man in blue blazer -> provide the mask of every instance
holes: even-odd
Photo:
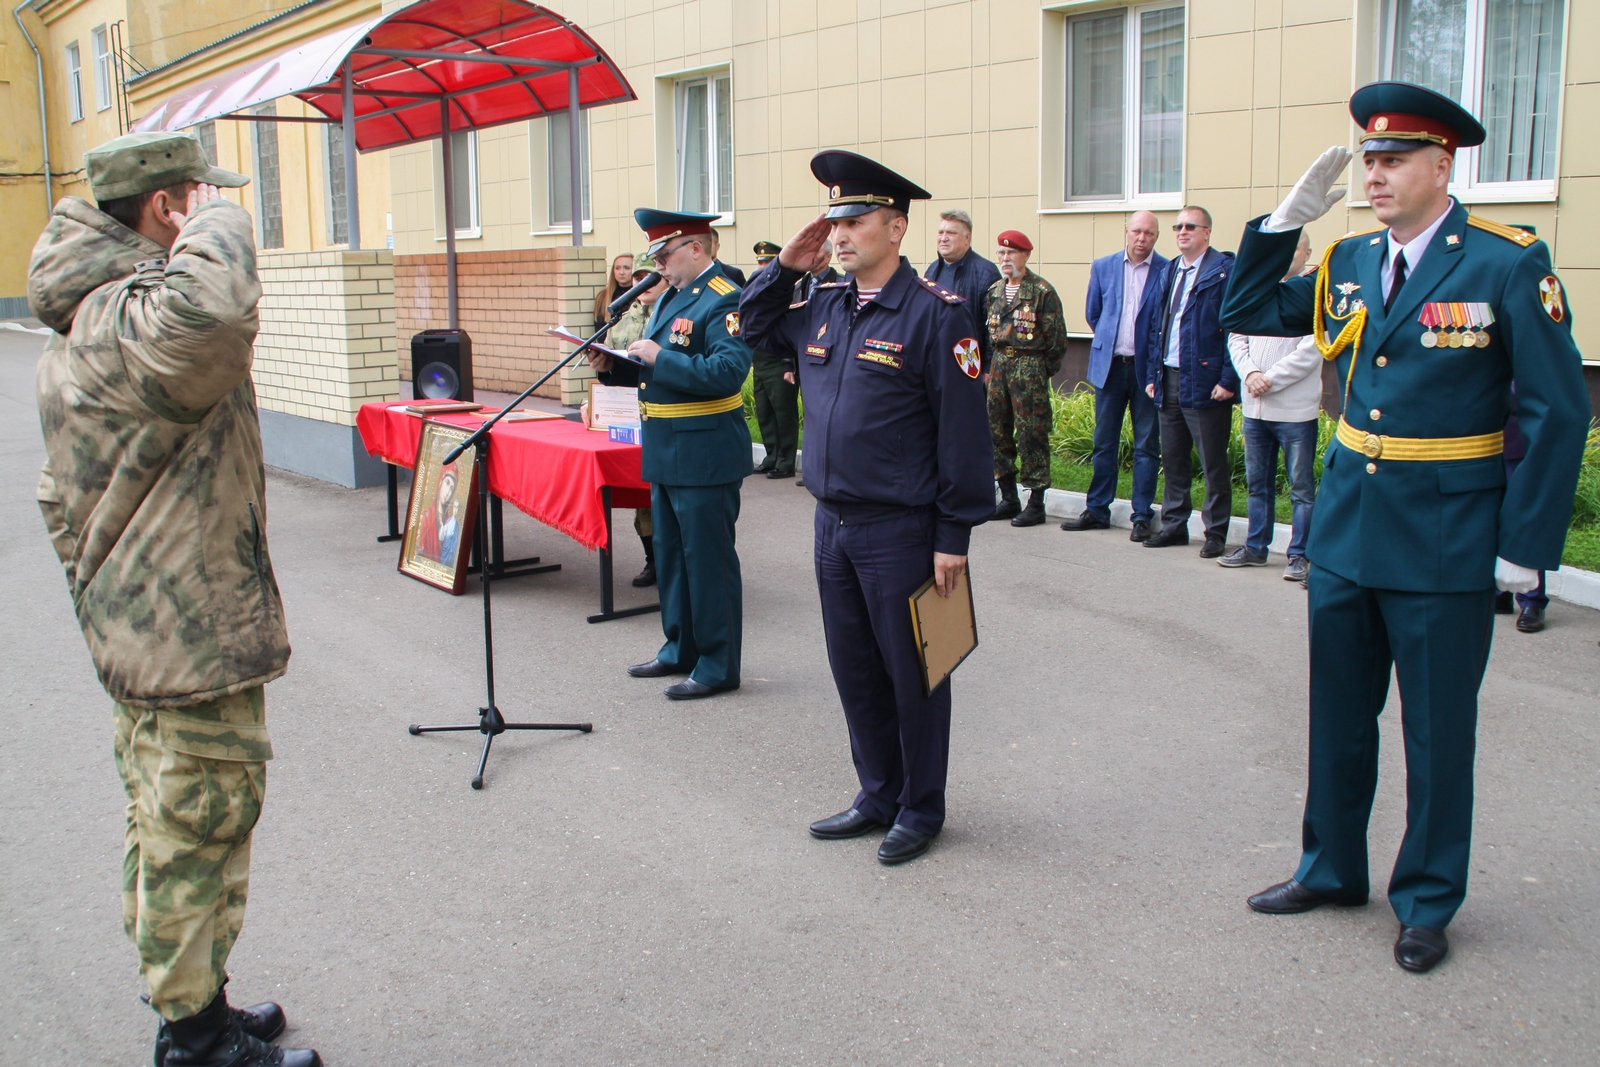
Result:
[[[1317,274],[1282,280],[1302,226],[1325,213],[1344,192],[1332,188],[1351,158],[1344,146],[1331,148],[1309,169],[1275,212],[1248,223],[1223,309],[1225,326],[1241,333],[1290,336],[1312,332],[1325,357],[1336,361],[1345,396],[1335,438],[1327,451],[1307,546],[1310,656],[1309,776],[1302,826],[1302,856],[1293,877],[1249,898],[1251,908],[1269,914],[1301,913],[1326,904],[1361,906],[1369,893],[1367,825],[1378,780],[1379,718],[1394,676],[1399,688],[1406,768],[1406,828],[1387,890],[1400,927],[1393,958],[1409,972],[1429,971],[1449,952],[1445,929],[1464,900],[1469,870],[1478,692],[1489,655],[1495,587],[1525,592],[1561,560],[1589,415],[1568,309],[1545,245],[1528,232],[1472,216],[1447,192],[1457,147],[1483,144],[1485,129],[1452,100],[1419,86],[1390,82],[1365,85],[1350,98],[1350,113],[1362,130],[1364,190],[1381,227],[1330,244]],[[1526,456],[1509,476],[1502,454],[1513,379]]]
[[[742,626],[742,583],[734,536],[742,481],[751,469],[751,442],[743,414],[742,385],[751,367],[752,352],[740,338],[737,285],[728,280],[712,253],[711,222],[719,216],[639,208],[633,215],[652,243],[647,249],[670,286],[656,302],[643,336],[628,346],[627,353],[639,363],[616,361],[603,352],[589,357],[607,385],[638,385],[642,425],[642,475],[652,486],[653,537],[665,642],[653,660],[627,668],[634,677],[690,676],[664,690],[671,700],[696,699],[739,687]]]
[[[1159,465],[1159,445],[1156,405],[1143,388],[1144,360],[1161,303],[1161,284],[1168,260],[1154,250],[1160,226],[1153,212],[1136,211],[1125,220],[1125,250],[1093,261],[1085,314],[1093,333],[1087,377],[1095,392],[1095,427],[1092,456],[1092,476],[1083,513],[1060,524],[1063,530],[1076,531],[1110,528],[1110,505],[1115,497],[1118,478],[1118,458],[1124,413],[1131,415],[1134,444],[1131,541],[1142,542],[1151,536],[1152,507]]]
[[[1234,254],[1210,248],[1211,216],[1203,207],[1187,206],[1180,210],[1174,229],[1180,255],[1168,263],[1163,286],[1160,324],[1145,371],[1146,392],[1159,409],[1162,463],[1165,474],[1161,530],[1143,543],[1146,549],[1188,544],[1188,520],[1191,513],[1192,447],[1199,451],[1205,487],[1202,515],[1206,528],[1201,558],[1222,557],[1233,501],[1228,453],[1233,409],[1240,385],[1227,348],[1219,313]]]

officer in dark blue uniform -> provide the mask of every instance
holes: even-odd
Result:
[[[696,699],[739,687],[742,626],[742,583],[735,542],[741,483],[750,470],[751,442],[743,415],[742,384],[751,366],[751,351],[740,338],[737,286],[726,278],[711,253],[711,222],[719,216],[639,208],[633,215],[651,241],[648,251],[671,287],[657,300],[643,335],[626,349],[643,367],[600,353],[589,357],[606,384],[639,387],[642,425],[642,475],[652,486],[653,538],[665,643],[654,659],[627,668],[635,678],[686,674],[690,677],[664,690],[669,699]]]
[[[901,863],[924,853],[944,823],[951,697],[949,680],[926,696],[907,600],[930,576],[946,596],[965,567],[971,528],[986,520],[993,508],[990,446],[977,333],[962,298],[918,276],[900,252],[910,201],[931,195],[875,161],[842,150],[815,155],[811,171],[829,190],[829,210],[793,236],[772,265],[757,274],[741,301],[745,337],[756,349],[795,354],[805,408],[806,488],[817,498],[814,557],[829,658],[847,721],[860,790],[849,810],[810,826],[818,838],[849,838],[889,825],[877,858],[886,864]],[[794,302],[795,282],[827,261],[824,243],[830,236],[849,281],[816,285],[809,299]]]
[[[1445,929],[1464,899],[1468,877],[1478,692],[1489,653],[1495,587],[1523,590],[1560,561],[1588,420],[1586,397],[1564,297],[1544,244],[1524,231],[1472,216],[1447,194],[1455,147],[1482,144],[1485,130],[1453,101],[1418,86],[1379,82],[1356,91],[1349,110],[1362,129],[1364,190],[1383,228],[1348,236],[1330,245],[1317,274],[1282,281],[1303,225],[1324,213],[1344,191],[1331,189],[1351,157],[1342,146],[1326,151],[1272,215],[1248,223],[1222,310],[1223,327],[1245,334],[1313,335],[1346,384],[1343,413],[1330,446],[1309,535],[1310,737],[1302,858],[1293,878],[1249,898],[1251,908],[1271,914],[1302,912],[1325,904],[1362,905],[1368,897],[1367,824],[1377,782],[1378,721],[1395,670],[1401,694],[1407,776],[1407,826],[1387,892],[1401,927],[1393,956],[1407,971],[1428,971],[1449,952]],[[1514,377],[1527,445],[1524,461],[1508,479],[1501,452]]]

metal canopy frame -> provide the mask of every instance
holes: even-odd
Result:
[[[442,152],[449,328],[459,329],[452,134],[566,112],[569,117],[572,246],[582,246],[583,207],[580,111],[592,107],[635,100],[636,94],[614,62],[580,27],[542,6],[518,0],[421,0],[395,13],[341,28],[179,92],[132,126],[137,130],[181,129],[209,120],[298,122],[342,125],[350,250],[361,249],[357,154],[439,138]],[[249,108],[286,96],[297,97],[321,116],[251,115]]]

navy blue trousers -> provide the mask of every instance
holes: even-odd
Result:
[[[1460,593],[1405,592],[1367,588],[1313,565],[1308,584],[1310,667],[1309,781],[1303,824],[1303,855],[1295,878],[1311,890],[1343,895],[1369,892],[1367,829],[1378,777],[1379,720],[1390,685],[1391,666],[1400,690],[1407,787],[1406,829],[1393,869],[1387,895],[1400,923],[1441,929],[1448,925],[1465,897],[1469,865],[1478,692],[1490,652],[1494,590]]]
[[[911,512],[859,522],[820,501],[815,512],[815,566],[829,660],[847,723],[860,789],[853,806],[872,819],[936,835],[944,823],[951,701],[949,680],[925,697],[907,598],[932,575],[934,518],[930,510]]]
[[[652,486],[653,536],[664,642],[656,657],[665,665],[688,669],[693,680],[716,688],[739,685],[742,629],[742,586],[740,566],[735,547],[735,525],[740,510],[740,482],[725,485],[703,486]]]

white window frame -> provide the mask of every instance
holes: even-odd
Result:
[[[1548,201],[1555,199],[1559,183],[1561,127],[1568,69],[1571,0],[1563,0],[1562,23],[1561,73],[1550,135],[1556,138],[1556,149],[1550,178],[1520,181],[1481,181],[1477,178],[1480,148],[1458,148],[1449,191],[1463,202],[1471,203]],[[1476,117],[1482,113],[1487,17],[1487,0],[1465,0],[1467,6],[1462,73],[1463,100],[1458,103]],[[1398,6],[1393,0],[1379,0],[1376,10],[1378,25],[1376,66],[1379,79],[1387,79],[1393,68],[1393,47],[1396,37]]]
[[[91,29],[91,49],[93,56],[96,103],[97,112],[109,109],[113,102],[113,80],[108,31],[106,25],[102,24]]]
[[[455,240],[479,239],[482,235],[478,159],[477,129],[452,131],[451,137],[464,137],[468,169],[467,175],[469,220],[470,225],[455,229]],[[442,141],[435,141],[433,149],[435,188],[435,240],[443,243],[447,238],[445,227],[454,222],[445,215],[443,172],[444,156]],[[454,191],[459,204],[463,191],[458,184]],[[452,150],[452,157],[464,150],[458,146]]]
[[[1173,0],[1150,0],[1144,3],[1131,3],[1080,10],[1075,6],[1055,12],[1063,17],[1060,28],[1061,76],[1056,86],[1060,98],[1059,111],[1063,119],[1058,201],[1066,211],[1103,211],[1125,206],[1156,210],[1181,206],[1185,190],[1188,104],[1187,93],[1189,21],[1187,5]],[[1070,102],[1073,57],[1071,43],[1072,24],[1079,19],[1101,17],[1118,10],[1124,17],[1123,69],[1124,73],[1122,186],[1120,193],[1075,197],[1070,190],[1071,175],[1072,113]],[[1144,193],[1138,190],[1141,142],[1140,121],[1141,88],[1139,74],[1141,42],[1140,19],[1143,14],[1174,8],[1183,11],[1183,51],[1185,75],[1185,92],[1181,108],[1178,187],[1174,190]]]
[[[67,74],[67,98],[70,122],[78,122],[84,118],[84,105],[81,80],[82,69],[79,42],[73,41],[65,46]]]
[[[706,87],[706,127],[708,134],[707,168],[708,202],[702,210],[719,214],[718,225],[732,221],[734,213],[733,167],[735,159],[733,143],[733,98],[731,68],[721,67],[675,78],[671,82],[672,147],[674,203],[679,211],[701,210],[700,206],[686,204],[684,177],[687,91],[698,84]],[[717,111],[722,89],[718,86],[726,79],[727,106],[729,117],[726,152],[729,163],[729,173],[722,173],[722,146],[718,141]],[[725,199],[727,204],[726,210],[717,206]]]

